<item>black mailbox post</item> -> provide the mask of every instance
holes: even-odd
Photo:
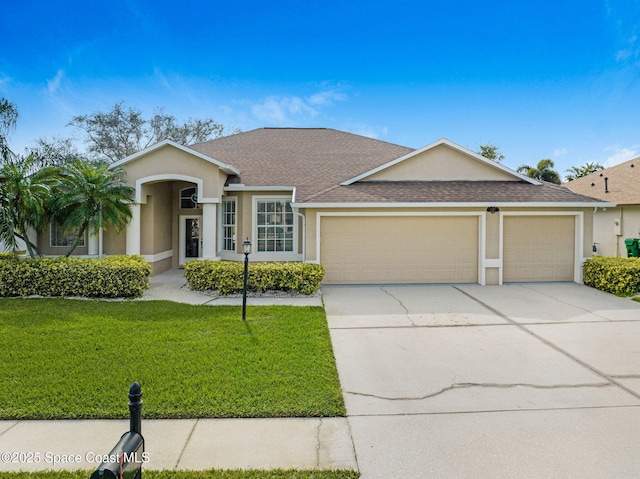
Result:
[[[141,422],[142,394],[140,386],[136,381],[131,386],[129,391],[130,427],[130,431],[126,432],[111,451],[108,456],[109,460],[101,463],[91,476],[91,479],[141,479],[141,468],[144,456],[144,439],[141,434]]]

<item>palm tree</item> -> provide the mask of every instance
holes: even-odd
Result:
[[[603,170],[604,166],[596,162],[588,162],[583,165],[578,167],[572,167],[566,171],[569,173],[565,176],[566,181],[572,181],[595,172]]]
[[[60,169],[60,180],[55,195],[54,204],[55,218],[65,230],[77,232],[75,239],[65,256],[69,256],[75,249],[87,230],[96,235],[102,227],[114,227],[118,233],[123,230],[129,222],[132,215],[130,207],[133,203],[135,189],[126,185],[124,178],[124,171],[120,169],[109,170],[107,165],[97,165],[85,159],[79,159],[63,165]]]
[[[554,170],[554,162],[550,159],[544,159],[539,161],[535,167],[530,166],[525,164],[518,167],[517,171],[526,175],[531,178],[556,184],[560,184],[561,182],[560,176],[558,172]]]
[[[0,168],[0,237],[6,245],[15,251],[17,247],[17,239],[23,240],[31,257],[35,257],[38,249],[29,241],[28,231],[31,226],[37,231],[41,231],[48,222],[52,189],[57,179],[56,169],[52,168],[38,168],[38,160],[32,155],[25,157],[7,157]]]

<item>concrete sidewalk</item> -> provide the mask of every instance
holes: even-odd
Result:
[[[306,469],[356,469],[356,463],[353,445],[346,418],[286,418],[282,419],[197,419],[175,420],[143,420],[141,427],[149,460],[143,467],[149,469],[188,470],[253,468],[258,469],[287,468]],[[0,421],[0,471],[18,471],[96,469],[101,461],[101,456],[107,455],[129,426],[129,420],[84,420],[26,421]]]
[[[180,269],[173,269],[150,278],[151,287],[143,295],[139,300],[165,300],[195,305],[242,305],[242,295],[234,295],[221,297],[189,289],[183,275],[184,271]],[[287,305],[298,306],[323,306],[321,294],[306,296],[302,295],[296,296],[282,296],[272,295],[257,296],[249,293],[247,300],[247,306]]]

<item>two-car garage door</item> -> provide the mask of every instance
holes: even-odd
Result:
[[[438,283],[479,283],[479,215],[465,216],[321,216],[320,221],[320,260],[326,271],[324,283],[330,284]],[[504,215],[503,219],[502,282],[529,282],[574,281],[576,253],[575,215]]]
[[[328,216],[321,218],[321,239],[320,258],[326,270],[325,282],[329,284],[423,283],[478,283],[478,228],[479,216]]]

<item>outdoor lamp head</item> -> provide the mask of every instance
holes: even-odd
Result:
[[[243,252],[246,256],[247,255],[251,253],[251,242],[247,239],[242,243],[243,248]]]

